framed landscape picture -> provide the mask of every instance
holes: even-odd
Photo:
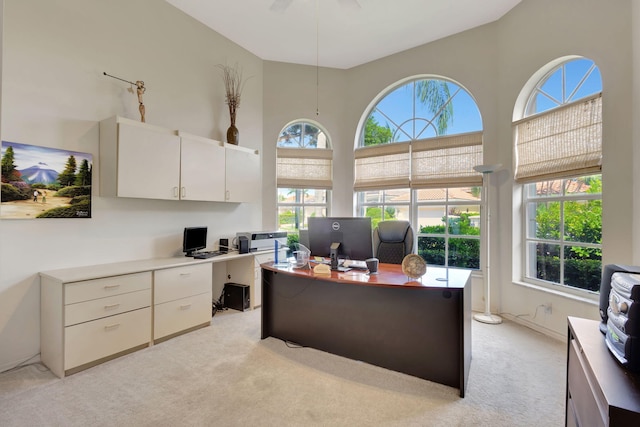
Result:
[[[0,219],[67,218],[91,218],[92,154],[77,152],[6,141],[2,141],[1,150],[1,192]]]

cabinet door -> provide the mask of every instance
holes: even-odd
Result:
[[[225,195],[225,149],[219,142],[202,138],[181,136],[181,182],[180,199],[185,200],[212,201],[224,201]]]
[[[240,147],[225,145],[226,151],[226,201],[231,202],[258,202],[260,198],[262,184],[261,181],[260,159],[259,154],[255,151]]]
[[[139,124],[118,123],[117,197],[128,197],[173,200],[179,198],[180,172],[180,139],[173,131],[162,131],[152,126],[146,126]]]

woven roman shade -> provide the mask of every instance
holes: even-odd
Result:
[[[597,173],[601,172],[602,154],[602,97],[600,93],[595,96],[585,99],[532,116],[514,123],[516,135],[516,159],[515,177],[516,181],[524,183]]]
[[[412,142],[411,188],[418,188],[464,186],[482,186],[482,176],[472,168],[483,163],[483,131],[427,139]]]
[[[277,186],[280,188],[299,188],[332,189],[332,163],[333,151],[328,149],[277,148]]]
[[[354,191],[365,191],[371,189],[378,189],[405,188],[409,186],[410,170],[410,142],[403,143],[393,143],[364,147],[356,149],[354,154],[355,160],[355,176]]]

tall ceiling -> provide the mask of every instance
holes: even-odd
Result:
[[[522,0],[165,0],[169,3],[264,60],[346,69],[414,47],[497,20],[518,4]]]

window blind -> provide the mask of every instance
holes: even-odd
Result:
[[[411,188],[418,188],[462,186],[477,186],[482,185],[482,176],[472,168],[483,163],[483,132],[469,133],[438,137],[423,140],[413,141],[411,159]]]
[[[595,96],[577,101],[555,109],[529,117],[514,123],[516,135],[515,158],[515,179],[519,182],[531,182],[597,173],[601,172],[602,156],[602,93]]]
[[[299,188],[332,189],[332,159],[333,155],[332,150],[326,149],[277,148],[277,186],[281,188]]]
[[[409,186],[410,172],[410,142],[404,143],[394,143],[363,147],[356,149],[354,154],[355,160],[355,176],[354,191],[365,191],[371,189],[382,189],[401,188]]]

